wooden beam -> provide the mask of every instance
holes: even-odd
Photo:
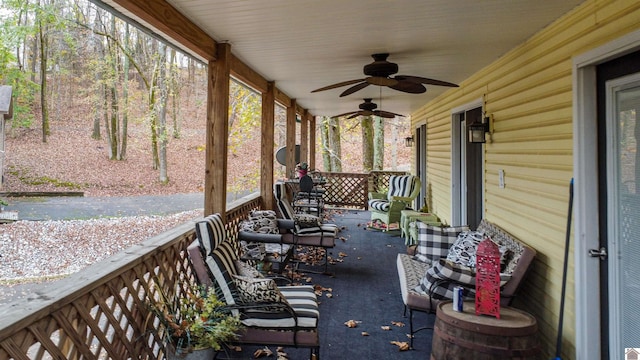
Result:
[[[125,9],[165,35],[175,40],[190,50],[202,57],[207,61],[215,61],[217,57],[217,43],[211,37],[165,0],[111,0],[116,4]]]
[[[315,158],[316,158],[316,117],[308,113],[309,129],[309,169],[317,170]]]
[[[286,128],[286,176],[288,177],[292,176],[292,175],[295,170],[296,161],[295,156],[296,134],[296,99],[291,99],[291,105],[287,107]]]
[[[268,81],[254,70],[248,66],[243,62],[232,54],[231,61],[231,74],[239,80],[245,83],[249,86],[262,93],[268,92]]]
[[[226,209],[226,189],[228,142],[228,127],[229,111],[230,59],[231,51],[230,44],[219,44],[218,49],[218,61],[208,63],[208,86],[207,109],[206,144],[205,179],[205,186],[204,193],[205,197],[204,216],[219,212],[224,220]]]
[[[266,91],[262,93],[262,114],[261,131],[262,135],[261,140],[261,167],[260,190],[263,201],[263,205],[265,209],[275,209],[274,202],[273,186],[274,180],[274,140],[275,108],[275,86],[274,82],[268,82]]]
[[[301,114],[300,144],[300,162],[309,162],[308,153],[309,144],[308,131],[308,120],[307,116],[308,112],[305,108]]]
[[[292,102],[291,98],[281,91],[280,89],[276,88],[275,91],[275,100],[279,103],[288,108],[288,107],[292,106]]]

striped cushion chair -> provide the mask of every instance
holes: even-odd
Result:
[[[410,209],[414,201],[420,192],[421,182],[418,177],[411,175],[391,175],[389,178],[389,191],[385,193],[370,192],[369,197],[368,206],[371,213],[371,221],[379,220],[388,225],[400,221],[401,211],[406,209]]]
[[[306,214],[296,214],[287,196],[286,185],[284,182],[278,182],[274,184],[274,194],[276,202],[277,211],[283,219],[289,220],[293,220],[295,225],[294,232],[297,236],[329,236],[333,237],[337,236],[338,229],[337,225],[323,223],[319,217],[318,220],[318,226],[303,226],[298,218],[302,216],[306,217],[313,216]]]
[[[212,252],[209,256],[203,256],[205,250],[201,247],[199,242],[195,241],[188,247],[188,253],[199,282],[208,286],[214,286],[219,297],[229,305],[233,313],[239,315],[245,330],[241,333],[236,341],[243,344],[306,347],[310,348],[312,354],[319,358],[319,341],[317,328],[319,317],[318,302],[312,286],[288,286],[278,287],[273,283],[267,283],[273,279],[257,278],[258,282],[268,284],[269,288],[255,287],[260,285],[250,284],[253,286],[245,296],[250,297],[248,301],[243,297],[244,285],[237,280],[241,278],[235,264],[238,256],[233,245],[228,241],[221,242]],[[279,299],[274,302],[273,298]]]

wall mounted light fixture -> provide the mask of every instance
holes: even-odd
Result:
[[[485,143],[485,133],[490,132],[490,127],[489,123],[490,121],[490,117],[484,117],[481,122],[475,122],[467,126],[468,134],[468,141],[471,143]]]
[[[412,136],[406,137],[405,140],[405,146],[408,147],[412,147],[414,144],[414,139],[413,134]]]

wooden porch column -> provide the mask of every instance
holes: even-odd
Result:
[[[316,117],[308,113],[309,129],[309,169],[317,170],[315,162],[316,154]]]
[[[296,133],[296,100],[291,98],[291,103],[287,109],[286,128],[286,177],[291,177],[295,169],[296,161],[295,157]]]
[[[261,164],[260,191],[263,202],[264,209],[274,209],[274,197],[273,192],[274,172],[274,138],[275,108],[275,85],[273,81],[267,82],[267,91],[262,93],[262,114],[261,131],[262,135],[261,142]]]
[[[230,68],[231,49],[229,44],[219,44],[217,60],[208,62],[208,80],[206,146],[204,204],[204,216],[219,212],[224,220],[227,206],[226,205],[227,162],[228,144],[228,135]]]
[[[300,162],[309,162],[308,153],[309,144],[308,137],[308,116],[307,118],[308,111],[305,109],[301,116],[301,124],[300,147]]]

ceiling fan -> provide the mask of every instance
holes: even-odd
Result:
[[[398,72],[398,65],[387,61],[388,53],[381,53],[372,55],[374,62],[364,66],[363,73],[368,76],[362,79],[358,79],[346,81],[327,86],[311,91],[313,93],[355,84],[340,94],[340,98],[356,92],[370,85],[386,86],[392,89],[407,93],[417,94],[426,92],[426,87],[422,84],[432,85],[454,87],[458,87],[458,85],[443,81],[416,76],[406,75],[398,75],[390,77]]]
[[[397,116],[403,116],[405,115],[396,114],[391,112],[380,110],[374,110],[377,108],[377,104],[373,103],[371,98],[365,98],[363,103],[358,106],[362,110],[353,111],[333,116],[330,118],[337,118],[345,116],[349,119],[354,118],[358,116],[377,116],[385,118],[393,118]]]

